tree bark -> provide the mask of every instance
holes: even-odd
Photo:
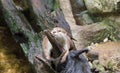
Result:
[[[28,0],[29,3],[30,1],[31,8],[32,8],[30,12],[31,13],[30,17],[32,17],[31,15],[35,16],[36,17],[32,19],[35,20],[35,24],[33,26],[32,22],[29,23],[27,19],[27,17],[26,17],[18,10],[17,10],[16,6],[13,1],[14,0],[0,0],[0,6],[2,10],[2,13],[7,24],[7,25],[9,28],[17,43],[19,43],[23,50],[25,54],[28,58],[28,59],[30,63],[31,61],[32,65],[35,58],[34,57],[39,54],[40,55],[42,56],[42,45],[41,47],[42,36],[37,34],[38,33],[44,29],[49,28],[53,28],[55,26],[63,27],[66,31],[66,28],[70,33],[71,34],[69,26],[65,20],[60,9],[57,9],[55,12],[55,16],[51,16],[51,14],[49,13],[45,13],[49,11],[50,10],[47,10],[44,6],[44,2],[41,0]],[[38,61],[33,64],[36,64],[40,66],[42,66],[42,68],[44,68],[47,66],[44,66],[44,59],[43,62]],[[38,67],[36,71],[40,70]],[[37,31],[36,28],[33,27],[37,27]],[[43,65],[43,66],[41,65],[42,63]],[[38,30],[39,29],[41,30]]]
[[[11,31],[11,32],[14,37],[16,41],[17,42],[19,43],[23,50],[25,54],[28,58],[29,62],[31,62],[33,65],[33,60],[35,55],[37,54],[41,54],[42,51],[41,46],[40,39],[36,33],[34,32],[29,23],[26,19],[24,15],[16,9],[14,4],[12,0],[0,0],[0,6],[2,10],[2,12],[4,16],[5,22],[6,20],[7,25]]]
[[[36,70],[36,72],[41,73],[55,73],[55,72],[51,67],[50,65],[45,59],[42,55],[42,48],[41,44],[42,40],[42,34],[39,35],[38,33],[39,33],[45,29],[50,29],[56,26],[64,28],[69,34],[70,37],[72,37],[71,33],[70,28],[63,15],[62,11],[58,8],[57,9],[51,8],[55,11],[53,11],[47,7],[47,5],[45,1],[41,0],[27,0],[29,4],[29,10],[30,14],[28,14],[29,16],[27,16],[19,11],[16,7],[15,2],[14,4],[13,0],[0,0],[0,8],[2,9],[2,13],[7,24],[7,25],[11,31],[11,32],[15,39],[17,43],[19,43],[23,50],[25,54],[28,58],[29,62],[33,65]],[[59,48],[60,45],[57,45],[60,43],[58,43],[53,39],[52,43],[54,43],[56,48],[60,49]],[[41,55],[39,60],[37,56],[37,55]],[[30,17],[30,20],[29,18]]]

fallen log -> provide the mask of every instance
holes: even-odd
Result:
[[[37,55],[34,60],[35,68],[37,73],[57,73],[51,66],[42,56],[38,55]]]
[[[58,72],[61,73],[92,73],[89,65],[87,60],[82,54],[82,53],[90,51],[87,49],[83,49],[81,50],[74,50],[70,52],[67,58],[67,61],[63,63],[59,63],[57,69]]]

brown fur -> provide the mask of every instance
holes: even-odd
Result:
[[[57,42],[61,43],[63,48],[60,49],[64,49],[66,52],[63,57],[61,61],[62,62],[64,62],[65,61],[67,56],[69,52],[69,50],[75,49],[74,43],[73,42],[71,38],[69,37],[67,32],[63,29],[59,27],[55,27],[55,28],[52,29],[54,30],[51,30],[52,35],[54,36],[57,41]],[[51,60],[52,57],[50,56],[51,52],[51,51],[53,48],[46,35],[43,39],[42,46],[43,46],[43,50],[45,57],[47,60]]]

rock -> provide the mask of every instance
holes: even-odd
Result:
[[[119,63],[120,65],[120,42],[103,42],[105,43],[101,43],[93,47],[90,52],[95,52],[99,54],[99,58],[100,64],[104,66],[109,66],[107,65],[111,64],[111,60],[112,62],[112,67],[115,67],[113,65],[115,65],[119,67],[120,67]],[[115,64],[113,64],[114,61]],[[88,54],[90,54],[89,52]]]
[[[85,2],[85,4],[88,10],[92,13],[99,13],[112,12],[119,11],[120,9],[120,0],[84,0]]]
[[[81,25],[94,23],[88,12],[89,11],[84,11],[79,14],[76,14],[77,23],[78,22],[81,23]],[[82,22],[80,22],[80,21],[81,21]]]
[[[100,39],[104,38],[104,36],[99,35],[105,31],[107,27],[102,25],[98,23],[96,23],[94,24],[82,26],[76,26],[72,32],[73,32],[72,35],[73,33],[73,37],[78,41],[74,41],[77,48],[77,49],[81,49],[86,47],[87,46],[92,42],[96,42],[101,40]]]

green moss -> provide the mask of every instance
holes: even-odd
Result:
[[[12,25],[8,25],[10,28],[12,32],[16,32],[20,31],[20,27],[18,27],[16,21],[15,20],[15,16],[14,18],[12,14],[11,16],[11,12],[10,14],[7,10],[5,13],[5,17],[9,19],[10,20],[6,20],[10,22],[9,23]]]
[[[98,60],[94,60],[96,61],[93,61],[93,68],[95,68],[101,72],[99,73],[104,73],[105,71],[104,67],[100,64]]]
[[[115,71],[120,71],[119,68],[120,70],[119,66],[120,67],[119,63],[120,63],[119,61],[112,59],[107,63],[106,67],[109,71],[110,69],[110,73],[115,73]]]
[[[97,33],[94,37],[93,41],[96,42],[101,42],[106,38],[107,38],[112,41],[119,41],[120,39],[118,36],[119,33],[120,35],[120,28],[119,30],[120,26],[120,23],[116,23],[115,21],[107,19],[103,20],[105,21],[100,22],[99,26],[100,24],[100,28],[102,26],[106,28],[102,30],[104,31],[97,32]]]
[[[54,10],[54,11],[59,8],[59,0],[55,0],[54,7],[53,6]]]
[[[115,41],[119,40],[119,37],[117,36],[120,32],[120,28],[119,30],[120,26],[120,23],[118,23],[112,20],[107,19],[103,21],[104,25],[108,26],[107,27],[108,38],[113,41]]]

